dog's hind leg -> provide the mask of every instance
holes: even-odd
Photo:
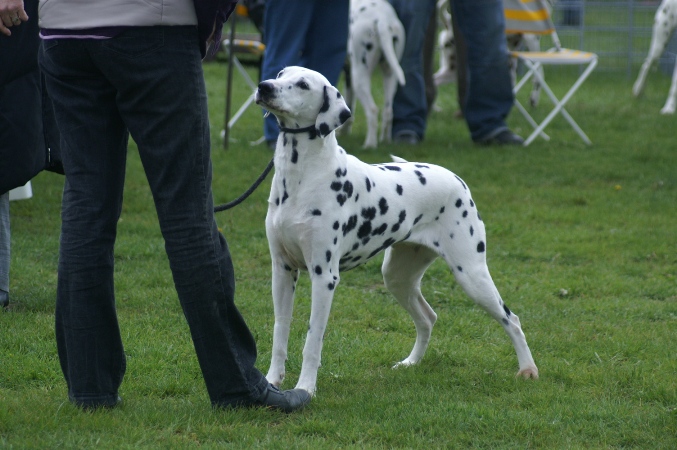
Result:
[[[437,315],[423,297],[420,288],[421,279],[428,266],[439,256],[435,252],[421,245],[401,243],[393,246],[386,250],[382,267],[382,273],[386,287],[392,293],[399,303],[410,315],[413,319],[417,335],[414,347],[407,358],[397,363],[394,367],[407,366],[418,363],[424,355],[430,340],[433,326],[437,319]]]
[[[371,91],[371,73],[366,67],[358,68],[351,66],[354,91],[354,94],[361,104],[363,108],[367,121],[367,131],[364,143],[362,148],[376,148],[378,144],[377,138],[378,130],[378,108],[373,98]]]
[[[271,364],[266,379],[272,384],[279,387],[282,383],[285,377],[285,364],[287,357],[287,349],[293,310],[294,296],[296,283],[298,279],[298,270],[291,268],[282,261],[278,259],[273,259],[272,282],[272,287],[275,319],[273,337],[273,342]]]
[[[661,114],[667,115],[668,114],[674,114],[677,104],[677,64],[675,64],[672,77],[671,85],[668,96],[666,102],[664,106],[661,110]]]
[[[457,236],[450,239],[442,254],[457,280],[468,296],[484,309],[502,325],[512,342],[517,355],[519,366],[519,371],[517,375],[527,378],[538,378],[538,371],[525,338],[518,316],[511,312],[502,299],[491,277],[486,263],[484,240],[479,241],[479,245],[468,240],[461,239]],[[476,236],[483,235],[483,227],[476,224]],[[476,245],[476,248],[469,248]]]
[[[661,20],[660,7],[654,22],[649,52],[641,67],[638,77],[633,86],[633,95],[636,97],[640,96],[643,90],[648,73],[655,61],[660,57],[664,50],[671,33],[664,25],[665,21]]]
[[[398,81],[391,68],[383,66],[383,89],[384,105],[381,114],[381,123],[379,141],[384,142],[390,142],[392,139],[393,104],[393,102],[398,85]]]

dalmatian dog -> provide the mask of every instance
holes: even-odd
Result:
[[[295,289],[300,270],[308,271],[311,282],[311,312],[297,387],[315,395],[324,336],[332,302],[342,272],[359,266],[385,250],[382,272],[386,287],[413,319],[417,336],[411,353],[395,367],[417,364],[426,351],[437,316],[421,294],[420,283],[425,270],[438,257],[443,258],[466,293],[502,325],[514,345],[519,365],[518,375],[528,378],[538,378],[538,372],[517,317],[504,303],[491,278],[486,263],[486,243],[485,228],[466,182],[446,169],[432,164],[408,162],[397,158],[394,162],[372,165],[361,162],[338,145],[334,131],[348,120],[351,114],[341,94],[319,73],[300,67],[286,67],[274,79],[262,81],[255,95],[256,103],[276,116],[280,127],[274,158],[275,172],[272,183],[266,220],[266,229],[272,263],[272,288],[275,318],[271,364],[266,378],[278,387],[284,379]]]
[[[440,66],[433,76],[435,85],[439,86],[456,82],[457,77],[456,46],[452,24],[452,17],[449,11],[449,0],[439,0],[436,5],[441,22],[443,26],[438,35],[439,60]],[[509,51],[518,51],[522,50],[531,51],[540,51],[540,39],[538,35],[532,34],[508,34],[506,37]],[[533,76],[532,86],[532,90],[529,97],[529,103],[532,107],[536,107],[540,100],[541,84],[537,78]],[[511,58],[511,74],[513,85],[516,83],[518,65],[516,59]],[[543,75],[543,67],[538,69],[540,74]]]
[[[399,63],[403,53],[405,42],[405,31],[393,7],[385,0],[351,0],[348,51],[352,84],[346,89],[346,100],[354,112],[357,98],[363,107],[367,121],[367,134],[362,148],[376,148],[379,141],[390,142],[392,135],[393,101],[398,85],[405,85],[405,75]],[[381,113],[381,125],[377,141],[378,119],[378,108],[371,93],[371,76],[378,66],[382,69],[384,103]],[[342,132],[350,133],[351,123],[347,123]]]
[[[641,67],[638,77],[633,86],[633,95],[638,98],[643,90],[649,70],[660,56],[663,52],[674,30],[677,26],[677,0],[663,0],[659,6],[655,16],[650,47],[647,57]],[[665,104],[659,113],[666,115],[674,114],[677,104],[677,63],[673,71],[670,90]]]

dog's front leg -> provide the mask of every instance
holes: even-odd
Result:
[[[671,85],[668,96],[666,102],[664,106],[661,110],[661,114],[674,114],[676,109],[677,103],[677,63],[673,71]]]
[[[312,289],[311,312],[308,330],[305,344],[303,352],[303,361],[301,373],[296,388],[304,389],[312,395],[315,394],[318,370],[321,364],[321,355],[324,336],[328,320],[335,289],[339,282],[339,278],[330,274],[319,274],[313,273],[312,278]]]
[[[298,277],[298,269],[292,269],[280,259],[273,259],[272,283],[275,323],[274,325],[272,355],[270,368],[266,376],[267,380],[272,384],[279,387],[282,383],[285,377],[285,364],[287,357],[287,351],[293,308],[295,288]]]

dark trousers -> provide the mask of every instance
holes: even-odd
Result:
[[[56,332],[58,352],[71,401],[84,406],[114,404],[125,372],[125,357],[116,313],[113,276],[116,227],[121,211],[128,139],[130,133],[136,143],[153,196],[175,285],[190,331],[209,396],[214,405],[245,403],[259,396],[268,383],[255,367],[256,345],[246,324],[234,303],[234,270],[226,242],[214,220],[211,184],[212,174],[207,103],[196,27],[135,27],[112,39],[60,39],[43,41],[40,57],[62,138],[62,155],[66,176],[63,198],[56,312]]]

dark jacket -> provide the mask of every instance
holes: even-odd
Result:
[[[44,84],[39,70],[37,58],[39,45],[37,0],[25,0],[25,9],[29,17],[29,21],[11,29],[12,35],[8,37],[0,33],[0,194],[14,188],[25,184],[43,169],[63,173],[60,163],[59,150],[59,135],[55,124],[52,104],[45,94]]]

